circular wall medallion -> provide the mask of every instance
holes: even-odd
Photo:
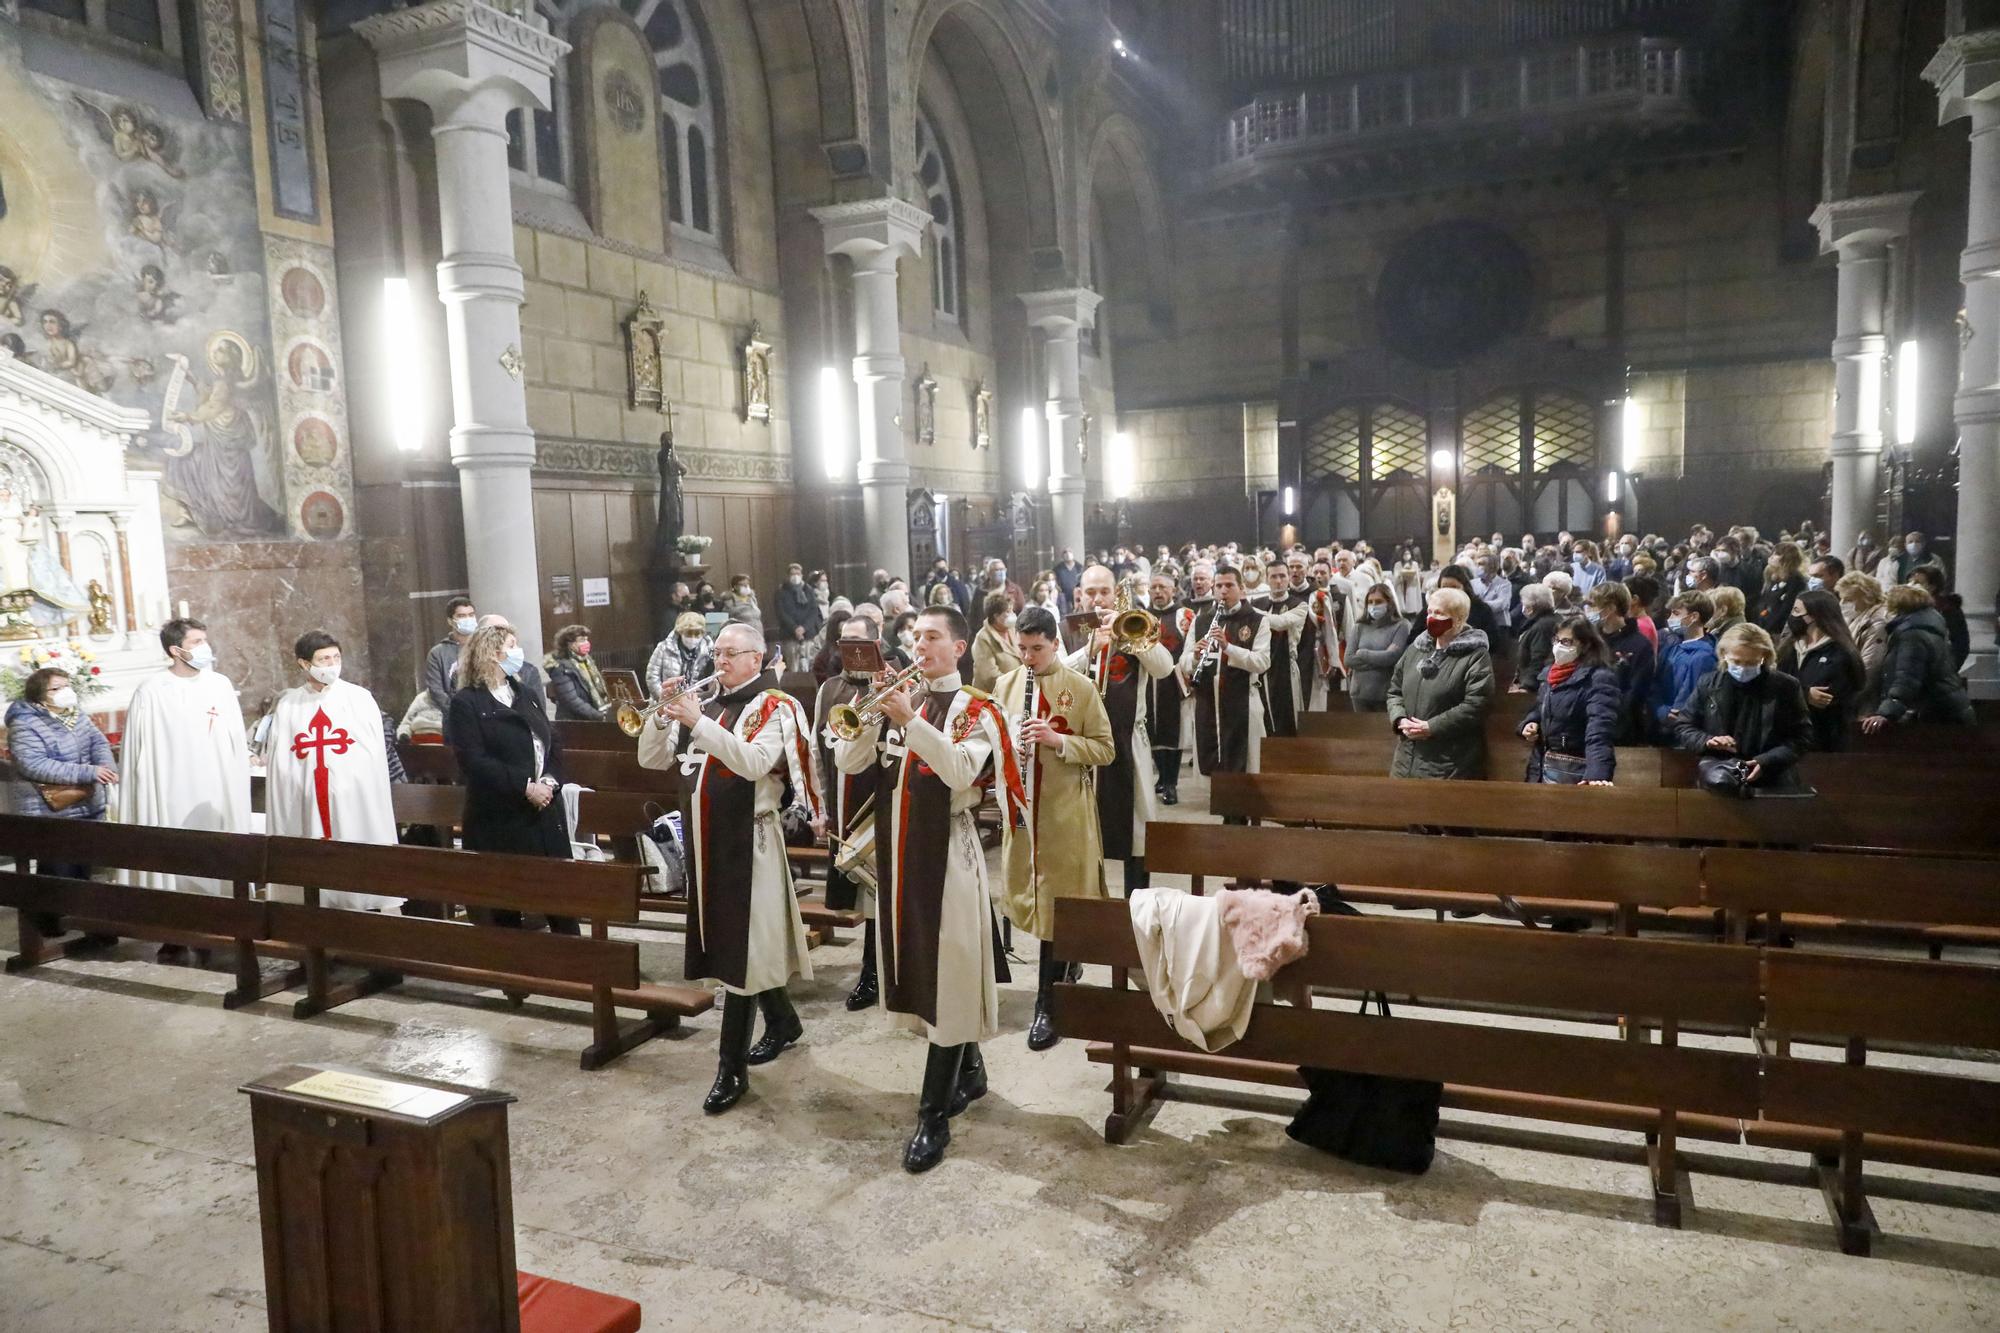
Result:
[[[326,298],[324,286],[316,275],[304,267],[294,266],[286,271],[281,278],[281,293],[286,306],[294,315],[309,319],[316,318],[325,310]]]
[[[1408,236],[1391,252],[1377,284],[1373,308],[1380,337],[1391,350],[1422,365],[1439,369],[1459,365],[1523,330],[1535,300],[1531,263],[1522,248],[1505,232],[1486,223],[1458,220],[1431,224]]]
[[[623,69],[612,69],[604,79],[603,94],[606,107],[615,126],[622,132],[628,134],[638,133],[644,123],[644,105],[640,90],[632,78]]]
[[[337,497],[326,491],[317,491],[308,495],[301,504],[300,511],[302,525],[309,535],[318,540],[329,540],[339,536],[344,526],[344,508]]]
[[[292,437],[295,452],[300,461],[310,466],[325,467],[333,463],[338,453],[338,438],[331,424],[321,417],[308,416],[300,419],[295,426]]]
[[[321,347],[312,341],[301,341],[292,347],[287,358],[287,369],[292,382],[300,389],[312,392],[331,392],[335,386],[334,370],[329,354]]]

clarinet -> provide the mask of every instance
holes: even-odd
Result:
[[[1203,648],[1196,660],[1193,676],[1193,684],[1198,687],[1207,685],[1209,673],[1220,663],[1222,655],[1222,640],[1215,636],[1221,627],[1219,608],[1203,641]]]
[[[1033,746],[1025,741],[1026,724],[1035,718],[1037,703],[1037,678],[1032,670],[1027,670],[1023,694],[1023,709],[1016,726],[1016,745],[1027,812],[1026,835],[1029,841],[1030,875],[1034,873],[1037,856],[1035,837],[1035,776],[1036,766]]]

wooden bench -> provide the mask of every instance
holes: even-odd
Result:
[[[0,875],[0,904],[18,910],[19,951],[6,961],[7,972],[23,971],[95,947],[103,937],[131,937],[203,951],[234,950],[236,985],[222,1000],[231,1009],[299,983],[298,974],[264,977],[257,961],[258,944],[270,938],[268,913],[254,892],[266,879],[265,838],[76,820],[0,815],[0,849],[13,857],[16,871]],[[99,868],[218,879],[231,883],[231,896],[221,897],[22,873],[29,858]],[[51,920],[71,935],[58,939],[41,928]]]
[[[551,725],[564,752],[585,751],[631,752],[635,750],[636,738],[627,736],[612,721],[594,722],[571,720],[555,720]]]
[[[610,923],[637,920],[640,876],[637,866],[272,837],[267,843],[270,882],[303,887],[303,904],[268,903],[272,937],[298,945],[305,952],[307,993],[295,1006],[295,1017],[310,1017],[415,975],[520,995],[541,994],[590,1004],[594,1039],[581,1058],[582,1068],[595,1069],[714,1005],[706,988],[641,984],[637,944],[609,939]],[[569,937],[533,931],[320,907],[321,890],[442,899],[476,908],[567,916],[588,923],[588,935]],[[364,978],[335,984],[330,965],[337,960],[367,969]],[[621,1029],[616,1008],[642,1011],[644,1021]]]
[[[1314,986],[1419,996],[1448,1008],[1453,1001],[1589,1016],[1638,1016],[1659,1028],[1658,1044],[1427,1018],[1371,1017],[1340,1009],[1259,1003],[1245,1036],[1220,1057],[1199,1052],[1168,1028],[1143,988],[1132,989],[1140,961],[1126,902],[1063,898],[1056,903],[1056,943],[1062,957],[1111,968],[1111,984],[1058,984],[1054,1020],[1062,1035],[1105,1045],[1098,1055],[1111,1067],[1112,1110],[1103,1130],[1110,1143],[1124,1142],[1158,1099],[1175,1097],[1174,1072],[1287,1085],[1300,1065],[1438,1081],[1463,1105],[1468,1093],[1483,1111],[1584,1124],[1647,1128],[1655,1219],[1678,1226],[1686,1184],[1675,1144],[1686,1119],[1706,1135],[1737,1142],[1737,1121],[1757,1114],[1759,1061],[1757,1055],[1682,1047],[1677,1034],[1684,1021],[1748,1029],[1761,1014],[1757,949],[1361,917],[1314,917],[1307,924],[1311,950],[1281,978]]]
[[[1261,742],[1260,765],[1263,772],[1310,774],[1333,776],[1388,776],[1396,743],[1384,728],[1381,734],[1363,738],[1267,737]],[[1662,752],[1650,747],[1617,747],[1615,754],[1615,781],[1620,786],[1655,787],[1662,785]],[[1516,735],[1500,741],[1489,740],[1487,780],[1522,783],[1532,747]]]
[[[1991,861],[1759,849],[1709,848],[1703,853],[1703,902],[1724,913],[1730,939],[1744,940],[1751,920],[1764,917],[1766,939],[1776,939],[1788,924],[1830,925],[1863,933],[1876,923],[1916,929],[1935,960],[1949,943],[2000,948],[2000,870]]]

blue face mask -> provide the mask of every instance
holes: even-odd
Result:
[[[1822,579],[1816,576],[1808,576],[1806,580],[1806,586],[1809,591],[1815,591],[1823,589],[1824,584]]]
[[[1588,622],[1595,626],[1600,624],[1602,620],[1602,613],[1593,607],[1585,610],[1585,615]]]
[[[501,660],[501,666],[504,674],[510,677],[516,677],[522,669],[525,661],[525,656],[523,650],[517,646],[506,651]]]
[[[1730,663],[1725,667],[1732,678],[1741,683],[1746,683],[1755,679],[1762,673],[1762,664],[1750,665],[1744,665],[1736,663]]]

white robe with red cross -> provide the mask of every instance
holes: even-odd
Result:
[[[281,696],[273,709],[267,743],[266,824],[270,835],[389,845],[399,841],[391,793],[381,712],[369,690],[341,680],[321,690],[302,684]],[[377,910],[399,905],[401,898],[340,891],[321,891],[321,905],[354,910]]]

